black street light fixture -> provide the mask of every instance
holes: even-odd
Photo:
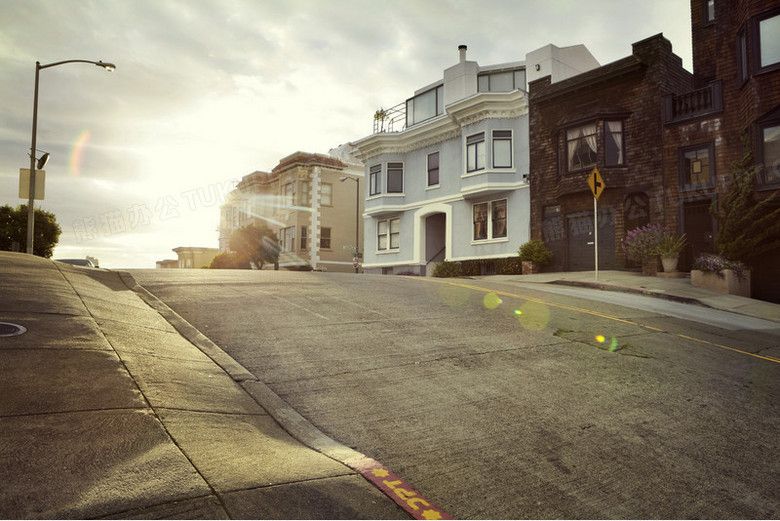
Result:
[[[339,179],[342,183],[349,179],[356,182],[356,226],[355,249],[355,274],[359,273],[359,266],[358,266],[360,258],[359,237],[359,220],[360,186],[359,179],[353,177],[347,176],[343,176]]]
[[[39,73],[41,69],[52,67],[69,63],[88,63],[101,67],[110,72],[116,69],[115,64],[100,61],[78,60],[67,60],[43,65],[36,61],[33,115],[32,130],[32,139],[30,157],[30,169],[29,190],[28,213],[27,240],[26,254],[33,254],[34,224],[35,173],[36,167],[41,170],[49,158],[49,153],[45,153],[36,163],[37,116],[38,106]]]

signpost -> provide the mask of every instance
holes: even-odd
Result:
[[[594,239],[595,261],[595,280],[598,281],[598,217],[597,200],[605,188],[604,182],[597,168],[594,168],[587,182],[594,196]]]

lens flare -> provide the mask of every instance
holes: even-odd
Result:
[[[603,335],[596,335],[596,340],[600,343],[604,343],[606,339]]]
[[[461,287],[444,284],[440,284],[437,289],[440,300],[449,307],[459,307],[464,305],[468,300],[471,294],[471,290]]]
[[[488,309],[494,309],[498,307],[503,302],[499,296],[494,293],[489,293],[484,296],[483,301],[484,306]]]
[[[618,347],[618,342],[616,337],[612,337],[610,346],[609,351],[612,352],[616,351]]]
[[[524,304],[518,309],[515,310],[514,313],[521,325],[527,330],[537,331],[542,329],[548,325],[550,317],[549,307],[539,303],[529,301]]]
[[[89,130],[84,130],[78,136],[71,150],[69,161],[69,172],[72,177],[78,177],[80,173],[84,150],[86,145],[90,138],[91,134]]]

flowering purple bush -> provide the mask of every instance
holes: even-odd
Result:
[[[724,277],[723,270],[730,269],[734,271],[738,278],[742,278],[746,268],[744,264],[738,261],[732,261],[727,259],[720,255],[707,253],[703,253],[698,256],[694,262],[693,268],[697,270],[716,273],[720,277]]]
[[[628,231],[622,245],[623,251],[627,259],[638,262],[642,262],[658,255],[660,246],[662,245],[666,236],[672,233],[669,229],[658,224],[650,224]]]

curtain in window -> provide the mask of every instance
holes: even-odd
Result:
[[[473,235],[474,240],[482,240],[487,239],[487,203],[482,203],[473,206]]]
[[[592,125],[588,125],[584,127],[582,132],[585,138],[585,140],[593,155],[595,158],[597,151],[597,144],[596,125],[594,124]]]
[[[623,165],[623,151],[622,128],[622,121],[607,121],[609,136],[612,139],[611,144],[615,147],[612,152],[616,152],[616,162],[612,164]]]
[[[492,238],[507,237],[507,200],[502,200],[492,202]]]

